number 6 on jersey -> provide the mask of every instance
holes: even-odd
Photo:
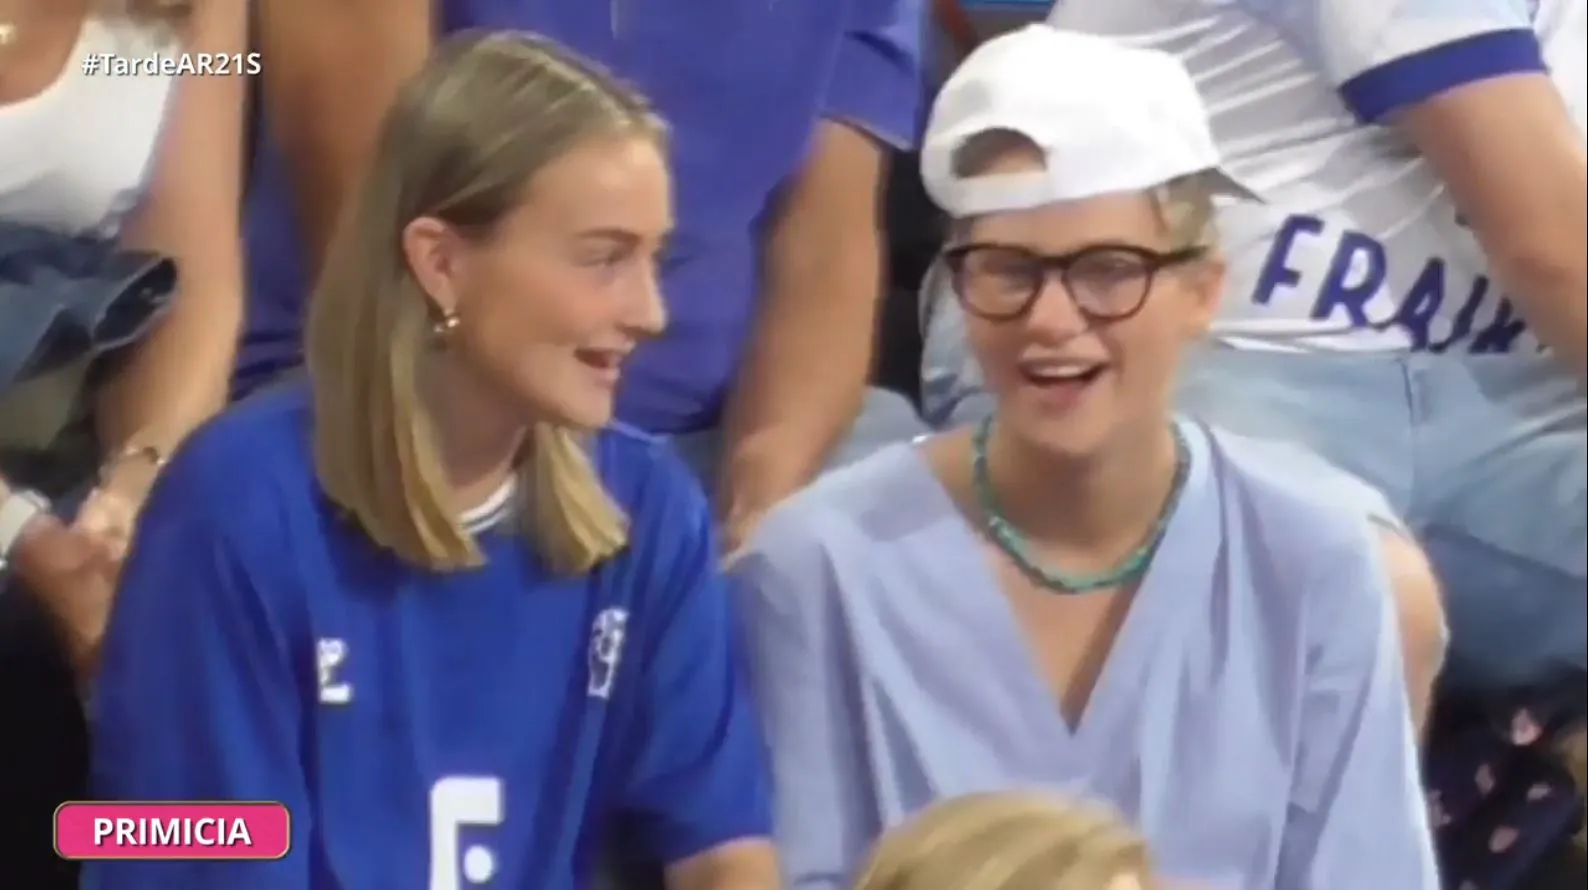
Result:
[[[491,777],[450,776],[439,780],[432,786],[429,797],[430,865],[429,890],[459,890],[486,885],[494,876],[496,869],[495,854],[486,846],[477,844],[460,851],[461,828],[472,826],[483,827],[500,825],[504,817],[503,787],[500,779]]]

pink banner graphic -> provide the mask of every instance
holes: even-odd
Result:
[[[64,859],[145,859],[150,860],[215,859],[275,860],[287,855],[291,841],[291,816],[283,804],[263,802],[68,802],[57,809],[55,821],[55,851]]]

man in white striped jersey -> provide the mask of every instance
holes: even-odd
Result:
[[[1588,651],[1588,599],[1585,595],[1585,442],[1582,382],[1588,362],[1588,273],[1585,269],[1584,0],[1060,0],[1050,23],[1172,51],[1189,67],[1210,109],[1216,137],[1232,171],[1269,203],[1230,205],[1221,212],[1231,281],[1215,339],[1188,371],[1182,406],[1233,430],[1298,440],[1385,490],[1423,539],[1446,587],[1453,645],[1445,680],[1459,690],[1484,695],[1581,680]],[[977,373],[967,365],[953,301],[936,300],[925,370],[929,415],[939,423],[970,419],[982,411]]]

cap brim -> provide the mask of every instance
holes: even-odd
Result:
[[[1253,203],[1267,203],[1260,194],[1222,168],[1215,167],[1205,172],[1209,186],[1215,194]]]

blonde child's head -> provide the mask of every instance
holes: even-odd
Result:
[[[1127,826],[1105,810],[1033,794],[994,793],[965,796],[942,802],[880,839],[854,885],[854,890],[1151,890],[1153,885],[1145,842]]]

